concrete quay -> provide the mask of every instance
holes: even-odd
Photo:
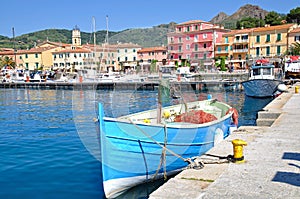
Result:
[[[240,127],[232,134],[213,148],[199,159],[204,162],[204,168],[198,170],[192,169],[188,169],[184,170],[159,188],[150,195],[149,199],[166,199],[189,198],[207,199],[232,198],[300,198],[300,112],[300,94],[295,93],[295,87],[298,83],[289,88],[288,92],[282,94],[265,107],[262,113],[258,114],[258,118],[260,126],[244,126]],[[226,157],[233,154],[233,146],[231,141],[235,139],[242,139],[248,143],[243,149],[245,159],[245,163],[235,163],[229,162],[221,163],[221,157]],[[272,122],[267,121],[272,119]]]

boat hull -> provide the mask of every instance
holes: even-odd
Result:
[[[242,82],[242,87],[243,85],[245,93],[247,96],[254,97],[261,97],[259,98],[268,97],[273,97],[275,92],[277,91],[277,89],[278,85],[282,83],[282,81],[274,79],[253,79],[251,80],[250,80]]]
[[[121,122],[111,118],[103,118],[103,112],[102,105],[99,104],[99,122],[101,134],[101,146],[102,170],[104,190],[107,198],[114,198],[121,194],[130,188],[154,179],[163,177],[165,175],[171,175],[179,171],[189,164],[184,160],[189,158],[202,155],[223,139],[229,135],[229,129],[231,125],[231,113],[226,115],[219,120],[203,124],[195,124],[191,125],[174,123],[162,125],[135,124],[128,122]]]

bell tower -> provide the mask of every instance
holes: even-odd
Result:
[[[72,33],[72,46],[81,46],[81,35],[80,30],[77,25],[73,28]]]

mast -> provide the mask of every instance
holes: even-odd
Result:
[[[17,64],[16,61],[17,61],[16,58],[16,51],[15,47],[16,49],[15,45],[16,41],[15,43],[15,31],[13,26],[12,30],[13,36],[13,44],[14,54],[15,68]]]

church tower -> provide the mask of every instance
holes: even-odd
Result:
[[[81,46],[81,35],[80,30],[77,25],[76,25],[72,31],[72,46],[76,47],[77,46]]]

